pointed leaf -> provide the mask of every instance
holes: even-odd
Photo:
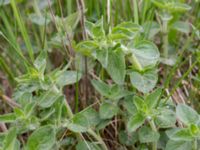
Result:
[[[92,80],[92,84],[94,87],[102,96],[109,97],[110,93],[110,86],[105,83],[104,82],[99,80],[100,81],[96,80]]]
[[[120,49],[117,49],[117,50],[109,52],[108,63],[107,67],[106,69],[108,73],[111,77],[115,83],[122,85],[124,82],[126,72],[125,68],[126,70],[125,61],[125,57],[123,53]]]
[[[0,115],[0,123],[10,123],[15,121],[16,119],[16,115],[13,113],[7,113],[9,114]]]
[[[143,124],[146,118],[145,116],[138,112],[138,113],[131,117],[128,122],[127,124],[127,128],[129,132],[133,132]]]
[[[143,73],[138,72],[134,71],[130,73],[130,77],[132,85],[138,90],[141,92],[146,93],[147,93],[152,90],[155,86],[157,82],[158,78],[158,76],[156,72],[157,71],[149,70],[151,71],[147,71]]]
[[[101,119],[111,119],[112,117],[118,113],[118,106],[115,104],[110,103],[106,102],[104,102],[100,107],[100,115]]]
[[[187,125],[194,124],[198,124],[200,120],[199,118],[199,114],[192,108],[184,104],[179,104],[176,109],[176,114],[177,118],[185,124]]]
[[[32,133],[30,137],[28,139],[27,146],[27,150],[50,150],[52,148],[56,141],[55,136],[55,130],[52,125],[47,125],[42,127],[41,127]]]
[[[155,90],[146,97],[145,101],[149,108],[155,108],[161,96],[162,90],[163,89],[159,88]]]
[[[137,109],[138,110],[142,110],[143,109],[145,104],[144,100],[140,97],[136,96],[134,96],[133,101]]]
[[[192,150],[192,143],[190,142],[181,141],[177,141],[169,140],[166,146],[165,150]]]

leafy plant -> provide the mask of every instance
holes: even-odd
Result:
[[[199,142],[200,136],[199,98],[200,76],[199,70],[200,60],[199,44],[200,36],[199,26],[200,14],[199,0],[194,1],[176,0],[128,0],[124,1],[118,0],[103,0],[99,1],[83,0],[72,1],[50,0],[45,1],[41,0],[26,1],[20,0],[0,0],[0,137],[0,150],[107,150],[115,149],[124,150],[196,150],[200,148]]]

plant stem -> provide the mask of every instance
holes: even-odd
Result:
[[[33,63],[34,60],[34,54],[33,49],[31,44],[30,39],[29,37],[23,21],[21,18],[19,11],[16,4],[15,0],[11,0],[11,5],[16,19],[20,30],[22,34],[23,39],[24,39],[27,50],[30,58]]]
[[[95,133],[91,128],[90,130],[89,128],[88,133],[96,139],[101,145],[103,149],[104,150],[108,150],[106,145],[100,136]],[[72,111],[66,99],[65,102],[67,110],[68,115],[70,119],[74,117],[72,116],[74,116]],[[83,138],[82,137],[81,133],[76,133],[77,138],[79,139]]]
[[[168,20],[163,20],[163,52],[164,58],[168,58]]]
[[[198,148],[198,142],[196,138],[193,143],[193,150],[197,150]]]
[[[149,121],[149,123],[153,131],[157,132],[157,130],[155,124],[153,120]],[[152,145],[152,150],[157,150],[157,142],[153,142]]]
[[[104,150],[108,150],[107,146],[106,145],[100,136],[96,134],[93,130],[89,129],[88,132],[88,133],[94,137],[101,145],[103,149]]]
[[[138,9],[138,4],[137,0],[133,0],[134,8],[134,22],[137,24],[139,24]]]
[[[132,54],[130,58],[130,60],[131,62],[138,71],[142,71],[143,68],[142,67],[138,60],[134,54]]]

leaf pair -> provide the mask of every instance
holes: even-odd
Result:
[[[167,132],[168,135],[170,139],[167,144],[166,147],[167,150],[173,149],[176,150],[180,150],[178,149],[185,150],[191,150],[192,148],[192,143],[194,143],[200,136],[200,131],[199,124],[200,120],[199,115],[195,110],[188,106],[184,104],[179,104],[176,109],[176,115],[179,120],[186,125],[186,128],[179,128],[168,131]]]
[[[145,100],[140,97],[136,96],[135,96],[133,100],[135,107],[136,105],[137,113],[130,117],[130,118],[127,124],[127,128],[129,132],[133,132],[142,125],[147,118],[150,117],[152,118],[154,115],[153,110],[157,107],[159,99],[160,99],[162,89],[157,89],[146,97]]]

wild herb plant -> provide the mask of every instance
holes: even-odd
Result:
[[[87,150],[149,150],[196,150],[200,148],[199,142],[200,136],[200,116],[194,109],[187,104],[187,100],[199,97],[200,77],[199,71],[200,59],[199,43],[200,37],[199,25],[200,13],[199,1],[188,2],[184,0],[124,0],[108,0],[94,1],[86,0],[48,1],[36,0],[30,1],[0,0],[0,52],[0,73],[7,77],[7,81],[13,90],[10,96],[4,82],[0,88],[0,98],[3,104],[0,108],[0,150],[62,150],[66,149]],[[187,99],[183,99],[185,95],[179,91],[185,91]],[[187,83],[191,89],[188,96]],[[194,105],[197,101],[193,100],[189,102]]]

